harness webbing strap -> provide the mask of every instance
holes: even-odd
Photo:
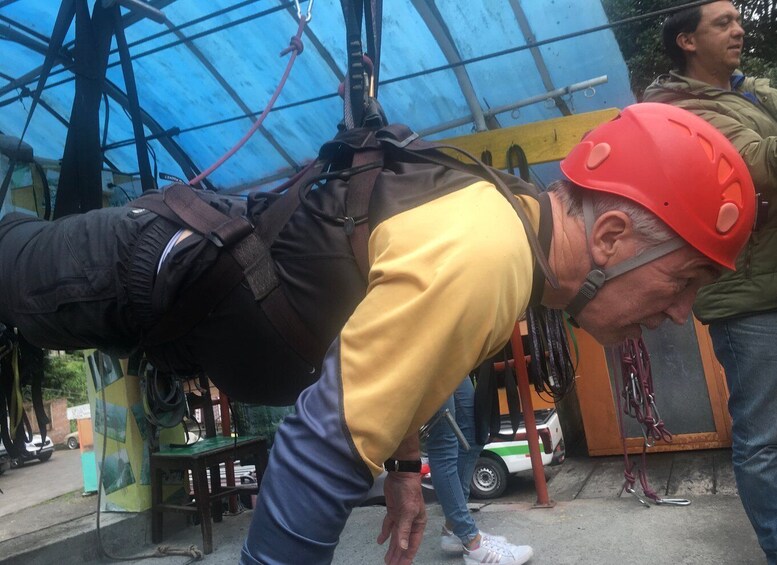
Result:
[[[219,247],[229,247],[253,232],[253,227],[245,217],[239,216],[231,218],[211,206],[197,195],[191,187],[181,184],[174,184],[163,191],[163,202],[191,229],[205,236]]]
[[[310,180],[318,176],[323,167],[323,163],[317,161],[313,166],[309,167],[296,183],[292,184],[284,194],[269,206],[269,207],[262,215],[262,220],[257,227],[258,232],[262,240],[271,245],[280,232],[287,223],[297,208],[300,204],[300,191],[301,187],[306,185]]]
[[[505,362],[504,375],[506,397],[512,432],[508,437],[512,440],[520,426],[521,412],[521,406],[517,384],[517,374],[516,363],[525,363],[525,358],[517,359],[510,346],[510,351],[513,356],[513,366],[510,365],[508,355],[508,346],[504,347],[504,364]],[[501,422],[501,417],[497,409],[496,416]],[[501,436],[501,428],[497,434]]]
[[[16,161],[13,157],[9,161],[9,166],[7,171],[0,186],[0,207],[2,207],[10,185],[15,167]]]
[[[350,218],[367,217],[370,199],[376,181],[383,167],[374,167],[352,176],[350,180],[346,201],[346,215]],[[349,238],[353,253],[365,282],[367,282],[369,271],[368,248],[370,231],[369,220],[353,225],[353,230]],[[367,150],[354,153],[352,167],[357,167],[382,160],[383,150]]]
[[[233,246],[230,253],[241,267],[246,281],[256,301],[264,299],[273,289],[277,288],[279,284],[269,246],[253,231]]]
[[[382,129],[379,133],[378,139],[393,145],[410,154],[431,163],[477,175],[492,183],[501,194],[505,197],[520,219],[533,254],[550,285],[554,288],[558,288],[558,281],[549,264],[527,215],[503,180],[491,169],[474,156],[460,148],[423,141],[414,132],[409,136],[395,136],[402,131],[390,126]],[[464,155],[475,164],[477,172],[456,159],[439,151],[439,149],[449,149]]]
[[[188,226],[228,252],[220,254],[218,260],[200,279],[177,298],[174,304],[144,337],[144,345],[149,346],[171,341],[183,335],[206,315],[244,279],[272,324],[290,346],[307,361],[312,362],[323,357],[326,349],[313,335],[291,305],[279,285],[269,246],[299,205],[299,188],[307,178],[320,172],[322,166],[313,166],[297,184],[270,206],[274,214],[263,213],[264,221],[256,231],[246,218],[241,216],[231,218],[217,210],[199,197],[194,189],[186,185],[173,185],[166,189],[162,201],[150,194],[133,201],[136,206],[148,209],[172,221]]]
[[[373,74],[372,79],[374,86],[374,90],[370,95],[376,99],[378,94],[382,32],[382,8],[383,0],[369,0],[368,8],[365,13],[365,33],[367,40],[367,53],[373,64]]]
[[[592,233],[594,224],[596,219],[592,199],[589,194],[584,193],[582,197],[582,206],[586,239],[586,246],[591,268],[576,295],[565,309],[570,316],[577,317],[585,306],[594,298],[605,282],[609,280],[668,254],[682,247],[686,243],[680,238],[675,236],[611,267],[604,269],[597,267],[593,260],[589,239]]]
[[[154,176],[152,172],[149,160],[144,128],[143,126],[137,88],[132,65],[132,61],[127,42],[121,17],[120,6],[117,2],[111,9],[113,26],[123,74],[127,96],[128,110],[131,118],[142,188],[143,192],[156,188]]]
[[[261,308],[280,335],[301,357],[312,364],[324,357],[328,344],[321,344],[289,302],[280,284],[274,288],[261,302]],[[305,174],[266,210],[262,214],[262,220],[257,228],[260,237],[269,247],[300,205],[300,189],[312,179],[319,175],[324,166],[324,162],[316,162],[314,166],[309,167]]]
[[[344,122],[347,129],[362,126],[366,96],[366,87],[364,79],[364,66],[362,60],[363,50],[361,40],[362,34],[363,0],[341,0],[346,32],[346,45],[347,67],[344,94]]]
[[[86,0],[78,0],[75,17],[76,29],[74,55],[75,93],[63,155],[56,201],[53,215],[55,219],[72,214],[102,208],[102,177],[101,166],[103,159],[100,135],[99,109],[103,99],[103,93],[113,30],[109,9],[104,7],[102,2],[95,3],[91,14]]]
[[[47,426],[50,421],[45,412],[42,391],[44,375],[44,351],[27,342],[17,331],[0,324],[0,437],[11,457],[21,457],[28,451],[24,443],[32,440],[32,429],[23,404],[22,387],[30,383],[33,407],[42,443],[45,443],[47,436]]]
[[[327,345],[321,344],[313,334],[291,305],[284,293],[282,287],[278,286],[260,303],[262,309],[283,339],[306,361],[313,365],[325,356]]]
[[[21,389],[21,378],[19,364],[19,349],[18,343],[14,345],[11,358],[12,380],[12,385],[10,402],[9,417],[12,429],[16,429],[22,421],[24,412],[23,405],[23,399]]]
[[[268,245],[258,236],[250,222],[243,216],[230,217],[211,206],[196,194],[195,190],[184,184],[175,184],[163,191],[163,202],[153,198],[141,198],[134,201],[137,206],[145,207],[167,218],[184,225],[206,237],[217,246],[227,249],[241,268],[256,300],[262,300],[278,283]]]
[[[32,371],[31,380],[31,394],[34,411],[41,439],[41,447],[45,444],[47,436],[47,425],[51,422],[46,414],[43,401],[43,381],[45,377],[43,364],[45,354],[43,350],[28,344],[25,350],[23,362],[26,364],[26,370]]]
[[[382,29],[382,0],[341,0],[346,32],[347,69],[343,96],[344,100],[344,124],[347,130],[364,126],[369,113],[370,99],[377,99]],[[366,22],[366,52],[372,64],[372,92],[365,80],[364,49],[362,43],[362,21]]]

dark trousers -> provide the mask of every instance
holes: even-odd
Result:
[[[213,263],[220,251],[197,235],[187,239],[180,252],[172,254],[157,277],[156,271],[162,251],[180,227],[154,214],[126,207],[103,209],[48,222],[12,213],[0,221],[0,321],[15,326],[32,344],[49,349],[73,349],[96,348],[123,357],[142,348],[156,368],[185,377],[204,370],[214,383],[231,397],[246,402],[281,405],[292,404],[299,392],[318,378],[318,371],[302,360],[270,324],[245,284],[239,285],[219,303],[204,310],[200,321],[182,336],[163,345],[143,347],[143,336],[175,301],[178,294],[196,281]]]

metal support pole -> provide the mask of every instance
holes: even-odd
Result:
[[[608,82],[607,74],[581,82],[576,83],[547,92],[527,98],[523,100],[494,108],[489,109],[483,112],[484,119],[488,119],[499,114],[507,112],[546,100],[572,93],[577,91],[591,89],[601,84]],[[472,116],[466,116],[425,129],[418,131],[419,136],[424,137],[471,123],[473,119]]]
[[[539,439],[531,396],[528,372],[525,362],[517,361],[525,359],[525,354],[519,324],[516,322],[511,338],[511,343],[513,352],[514,364],[525,427],[535,485],[537,493],[537,500],[533,508],[552,508],[556,503],[549,498],[539,444]]]

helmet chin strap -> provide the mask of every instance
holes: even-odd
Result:
[[[570,316],[573,324],[579,327],[574,319],[582,310],[596,295],[605,282],[611,279],[659,258],[686,245],[685,241],[678,237],[674,237],[633,257],[625,260],[607,269],[598,268],[594,263],[588,241],[595,220],[594,215],[593,204],[590,196],[587,192],[582,195],[582,204],[585,228],[586,244],[592,267],[576,295],[565,309]]]

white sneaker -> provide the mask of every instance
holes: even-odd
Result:
[[[441,548],[444,553],[460,555],[464,552],[464,547],[460,539],[443,524],[441,532]],[[493,535],[480,531],[481,538],[488,537],[494,540],[502,542],[505,541],[505,537]]]
[[[479,532],[481,536],[481,538],[489,538],[496,541],[501,542],[505,542],[506,540],[505,536],[493,535],[485,532],[481,530]]]
[[[474,549],[470,549],[464,548],[464,560],[467,565],[489,564],[508,565],[521,565],[527,562],[533,555],[533,549],[529,546],[517,546],[509,543],[503,540],[499,540],[492,536],[481,534],[482,537],[478,548]]]

